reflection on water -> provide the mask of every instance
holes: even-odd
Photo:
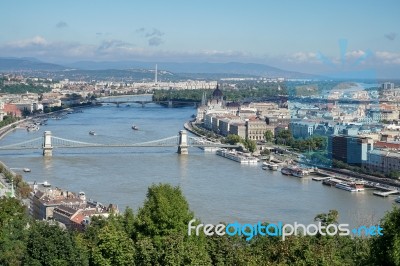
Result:
[[[339,211],[340,221],[354,225],[376,222],[392,205],[394,197],[382,198],[373,196],[371,190],[360,193],[352,193],[334,188],[324,186],[307,178],[302,179],[281,175],[280,172],[263,171],[260,166],[246,166],[201,150],[196,148],[189,149],[189,155],[181,156],[176,153],[176,148],[116,148],[54,149],[52,158],[42,158],[41,150],[31,151],[10,151],[0,153],[0,159],[11,167],[20,168],[28,167],[33,171],[23,176],[29,181],[49,181],[52,185],[65,188],[71,191],[85,191],[87,196],[105,203],[111,202],[119,205],[120,209],[130,206],[136,209],[141,206],[145,198],[148,186],[154,183],[167,183],[180,186],[196,216],[206,223],[231,222],[252,222],[263,221],[292,223],[296,221],[304,223],[312,222],[316,214],[335,209]],[[16,131],[0,141],[0,145],[15,143],[35,138],[42,135],[44,130],[51,130],[54,136],[87,142],[104,143],[133,143],[160,139],[177,135],[182,126],[196,111],[192,108],[164,108],[151,103],[142,108],[132,104],[128,107],[122,105],[118,108],[113,105],[87,109],[82,113],[75,113],[62,120],[51,120],[37,132]],[[130,128],[133,123],[141,129],[136,132]],[[87,133],[93,129],[98,135],[92,136]]]

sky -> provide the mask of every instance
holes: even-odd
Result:
[[[0,57],[34,57],[47,62],[64,63],[84,60],[99,61],[129,60],[159,62],[233,62],[260,63],[285,69],[310,73],[345,71],[361,71],[365,69],[372,69],[390,76],[400,72],[400,1],[363,1],[321,0],[287,1],[249,0],[245,1],[209,0],[153,0],[141,1],[71,0],[67,1],[49,0],[34,1],[28,0],[1,0],[0,5]]]

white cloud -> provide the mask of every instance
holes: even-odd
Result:
[[[163,50],[158,46],[163,39],[151,40],[156,37],[146,38],[147,42],[141,46],[121,40],[115,39],[103,40],[96,44],[84,44],[77,42],[54,41],[48,40],[42,36],[38,35],[27,39],[17,40],[0,45],[0,56],[33,57],[55,60],[63,59],[74,60],[127,60],[131,59],[140,60],[167,60],[180,62],[189,61],[230,62],[234,61],[241,62],[251,62],[264,63],[283,68],[300,70],[313,69],[317,70],[326,69],[334,69],[375,68],[391,66],[396,67],[400,67],[400,53],[384,51],[380,51],[372,52],[364,50],[356,50],[348,51],[345,55],[345,60],[343,63],[338,56],[335,57],[325,56],[319,53],[310,51],[301,51],[287,55],[278,56],[260,55],[255,55],[249,52],[233,50]],[[102,39],[105,34],[97,34]]]
[[[375,53],[375,57],[383,63],[386,64],[400,64],[400,53],[396,53],[384,51],[378,51],[376,52]]]
[[[352,50],[354,51],[350,51],[346,52],[345,57],[346,55],[346,59],[358,59],[362,57],[365,57],[367,54],[368,53],[362,50]]]
[[[313,52],[297,52],[286,56],[286,61],[290,62],[291,63],[317,63],[319,58],[317,53]]]
[[[8,43],[6,46],[11,47],[21,48],[25,48],[33,46],[44,46],[48,45],[48,43],[43,37],[39,36],[35,36],[35,37],[28,39],[20,40]]]

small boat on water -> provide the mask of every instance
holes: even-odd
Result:
[[[139,129],[136,125],[132,125],[132,129],[135,130],[139,130]]]
[[[89,135],[96,135],[96,132],[94,131],[89,131]]]
[[[30,124],[32,125],[27,126],[27,131],[29,132],[38,131],[39,130],[39,126],[35,124]]]
[[[31,169],[27,168],[23,168],[23,172],[31,172]]]
[[[270,169],[268,170],[277,171],[278,169],[278,165],[273,163],[263,162],[262,167],[263,170]]]

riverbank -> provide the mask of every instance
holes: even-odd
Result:
[[[9,168],[4,162],[0,161],[0,197],[7,196],[8,198],[11,194],[11,184],[9,181],[7,176],[10,175],[11,175],[12,178],[15,178],[16,174],[16,173]]]
[[[200,134],[194,130],[193,126],[192,122],[193,123],[192,121],[187,121],[189,122],[185,122],[184,127],[186,130],[199,137],[205,137],[205,136]]]
[[[17,121],[8,125],[4,126],[5,127],[0,128],[0,140],[2,139],[8,134],[16,129],[18,125],[22,124],[23,123],[32,119],[32,117],[28,117],[30,118],[25,118]]]

